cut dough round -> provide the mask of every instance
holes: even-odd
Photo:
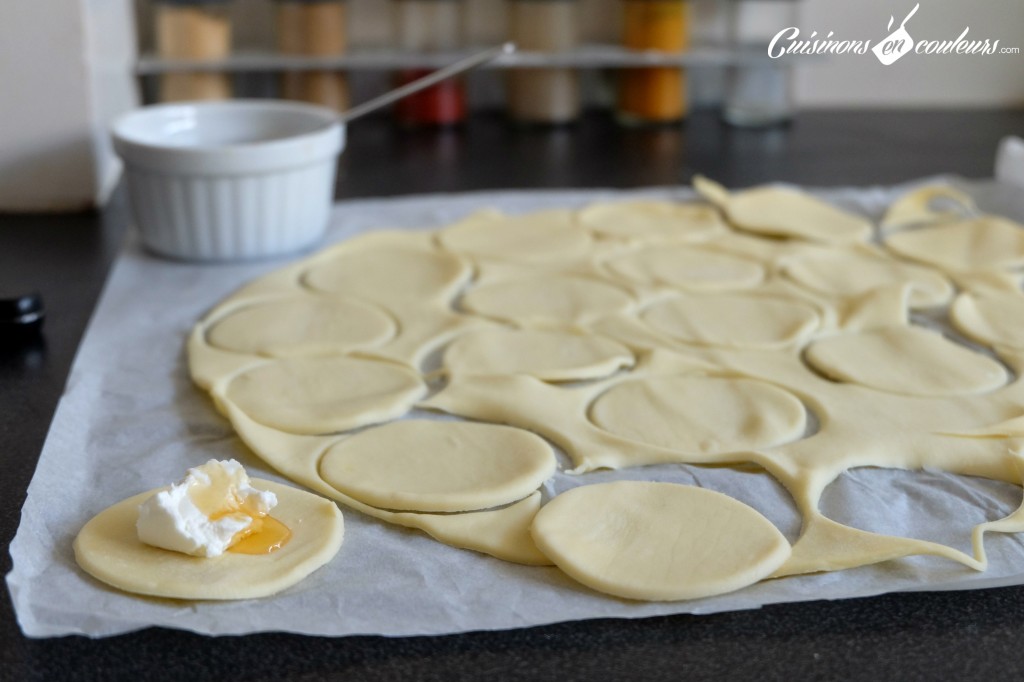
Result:
[[[137,594],[179,599],[223,600],[256,598],[272,595],[297,583],[333,558],[342,545],[344,525],[341,513],[334,503],[311,493],[268,481],[253,479],[252,483],[260,489],[272,491],[279,500],[271,515],[288,527],[293,535],[285,545],[271,553],[258,555],[227,552],[215,558],[196,557],[147,545],[138,540],[136,529],[139,505],[158,491],[153,490],[122,501],[98,514],[83,527],[74,542],[75,557],[82,569],[99,580],[120,589]]]
[[[536,545],[566,574],[592,589],[624,598],[642,600],[682,600],[713,596],[743,588],[771,575],[789,556],[792,549],[780,531],[756,510],[723,494],[695,487],[668,483],[624,481],[578,487],[560,494],[539,511],[531,528]]]
[[[819,318],[814,308],[808,304],[772,297],[736,294],[679,296],[655,304],[642,313],[641,319],[654,329],[671,337],[688,343],[739,348],[776,348],[800,342],[818,327]]]
[[[236,352],[271,356],[339,354],[355,349],[377,346],[396,334],[396,326],[388,315],[372,305],[348,298],[306,295],[260,302],[245,306],[215,323],[206,335],[210,344],[222,349]]]
[[[731,193],[716,183],[700,177],[694,179],[694,187],[707,198],[719,205],[734,226],[747,231],[777,237],[791,237],[829,243],[846,243],[867,241],[873,233],[873,225],[867,218],[847,212],[801,191],[780,186],[763,186]]]
[[[947,304],[953,295],[953,285],[944,275],[925,267],[897,261],[890,258],[878,257],[846,251],[835,250],[822,252],[796,257],[786,263],[785,274],[793,280],[811,290],[832,296],[850,297],[859,296],[877,288],[907,284],[912,285],[910,305],[914,307],[929,307]]]
[[[592,379],[608,375],[623,367],[631,366],[634,361],[632,353],[622,344],[602,337],[568,332],[539,330],[489,329],[463,335],[450,345],[444,353],[443,365],[451,372],[486,374],[527,374],[546,381],[568,381]]]
[[[915,327],[892,326],[857,333],[835,336],[813,343],[807,350],[805,356],[809,364],[827,377],[889,392],[917,396],[947,396],[973,394],[992,390],[1006,384],[1007,374],[1003,366],[987,357],[951,342],[938,333]]]
[[[753,261],[706,249],[677,245],[649,248],[610,260],[607,266],[614,272],[640,284],[661,284],[678,287],[685,290],[711,292],[750,288],[760,283],[764,277],[764,268]]]
[[[462,308],[475,313],[506,321],[522,323],[557,322],[582,322],[605,315],[627,311],[632,305],[632,298],[622,290],[614,286],[597,280],[570,276],[539,276],[528,279],[518,279],[483,285],[469,291],[462,299]]]
[[[510,216],[490,213],[473,215],[458,223],[442,230],[437,237],[446,249],[459,253],[517,262],[542,264],[576,259],[586,254],[589,250],[593,241],[589,233],[576,225],[573,212],[568,210],[551,210],[522,215]]]
[[[556,462],[553,451],[543,439],[527,431],[498,425],[445,421],[409,420],[396,422],[362,432],[331,447],[320,462],[320,474],[324,481],[341,492],[367,504],[384,509],[427,512],[458,512],[484,509],[505,505],[528,496],[554,473]]]
[[[885,239],[885,246],[899,255],[936,266],[952,272],[963,272],[984,269],[1006,269],[1024,265],[1024,227],[1010,220],[993,216],[986,216],[981,218],[896,233]]]
[[[348,357],[301,357],[271,361],[244,371],[232,379],[226,388],[226,397],[257,422],[287,432],[312,435],[338,432],[402,416],[426,391],[426,387],[418,373],[396,364]]]
[[[806,411],[800,400],[784,390],[758,380],[686,375],[671,377],[631,380],[618,384],[599,396],[590,408],[590,416],[597,426],[620,437],[686,453],[709,455],[768,447],[795,440],[804,434],[806,423]]]
[[[314,289],[330,293],[359,295],[374,300],[411,297],[424,298],[454,294],[471,276],[472,270],[463,260],[452,254],[422,249],[391,246],[347,250],[309,269],[305,274],[305,282]]]
[[[630,202],[596,203],[579,212],[579,221],[584,227],[602,236],[645,242],[659,242],[675,240],[700,240],[725,231],[726,227],[716,209],[712,206],[700,204],[679,204],[661,201],[628,201]]]
[[[999,345],[1019,349],[1024,348],[1024,295],[1018,292],[999,292],[994,291],[981,294],[964,293],[957,298],[950,310],[950,319],[957,329],[972,340],[989,345]]]

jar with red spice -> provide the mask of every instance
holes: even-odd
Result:
[[[398,47],[402,50],[415,53],[454,52],[461,46],[462,3],[458,0],[394,0]],[[467,111],[465,86],[462,78],[453,78],[410,96],[396,103],[394,113],[397,123],[407,127],[451,126],[464,122]],[[397,85],[402,85],[432,72],[432,68],[410,68],[397,73]]]

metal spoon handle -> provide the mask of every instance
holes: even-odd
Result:
[[[516,48],[515,43],[506,43],[469,56],[418,79],[354,107],[340,114],[341,121],[346,124],[369,113],[461,73],[481,65],[503,55],[512,54]]]

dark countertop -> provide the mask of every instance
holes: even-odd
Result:
[[[712,615],[576,622],[512,631],[397,639],[362,637],[330,639],[278,634],[215,638],[157,629],[100,640],[73,637],[29,641],[18,630],[7,591],[0,588],[0,680],[316,679],[549,679],[564,682],[581,679],[999,679],[1023,672],[1024,587],[993,590],[888,595],[875,598],[772,606],[756,611]],[[804,112],[792,127],[759,132],[723,128],[712,115],[696,115],[683,129],[621,130],[596,113],[575,127],[551,131],[510,129],[497,116],[479,116],[461,131],[396,132],[384,119],[358,123],[341,162],[338,198],[509,188],[623,187],[684,184],[698,171],[732,187],[780,179],[811,186],[891,184],[944,171],[971,177],[990,177],[996,143],[1004,135],[1024,131],[1024,112],[959,111],[953,112]],[[0,215],[0,297],[36,289],[44,295],[48,312],[43,342],[17,351],[0,351],[0,541],[6,549],[14,535],[27,488],[75,352],[128,222],[122,193],[103,213],[50,216]],[[6,550],[0,556],[0,575],[11,570]]]

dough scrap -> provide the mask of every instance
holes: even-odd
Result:
[[[691,486],[666,483],[622,481],[576,487],[554,498],[535,517],[531,531],[538,546],[568,575],[592,589],[628,599],[645,600],[677,600],[701,598],[738,590],[770,575],[790,556],[791,547],[779,530],[755,510],[723,494]]]
[[[540,437],[523,430],[499,425],[427,420],[405,420],[366,430],[329,448],[321,459],[319,472],[324,481],[344,494],[376,507],[392,510],[431,512],[454,512],[473,511],[502,506],[524,498],[533,492],[554,473],[556,461],[552,450]]]
[[[241,308],[214,322],[207,334],[210,344],[220,349],[238,353],[280,357],[292,355],[341,354],[357,349],[379,345],[396,334],[396,327],[392,319],[377,307],[349,298],[318,296],[296,296],[254,303]]]
[[[288,527],[292,534],[288,542],[270,554],[256,555],[229,552],[214,558],[196,557],[147,545],[138,540],[135,526],[140,504],[158,491],[152,490],[126,499],[99,513],[82,528],[74,542],[75,558],[82,569],[99,580],[122,590],[143,595],[179,599],[202,600],[229,600],[265,597],[291,587],[333,558],[341,547],[344,535],[343,517],[335,504],[314,494],[268,481],[253,479],[252,483],[260,489],[274,492],[279,500],[271,515]]]
[[[426,387],[418,373],[396,364],[343,357],[300,357],[275,360],[244,370],[230,380],[223,393],[224,398],[232,402],[258,422],[289,432],[312,435],[339,432],[401,416],[426,392]]]
[[[914,396],[951,396],[979,393],[993,390],[1005,384],[1008,377],[1003,365],[947,340],[940,334],[920,328],[895,326],[827,338],[811,344],[806,353],[807,362],[828,377],[885,391]]]
[[[966,336],[980,343],[992,346],[1003,346],[1014,349],[1024,349],[1024,294],[1017,292],[1007,292],[989,291],[981,294],[965,293],[958,296],[950,310],[950,318],[955,327]]]
[[[1024,265],[1024,227],[1012,221],[995,216],[984,217],[894,233],[885,238],[885,245],[896,254],[941,268],[948,272],[956,273],[992,269],[1008,269]]]
[[[727,228],[716,210],[708,205],[689,203],[677,203],[646,200],[648,201],[604,202],[590,205],[579,212],[579,221],[582,226],[601,236],[645,243],[671,241],[700,241],[713,235],[725,232]]]
[[[605,315],[628,310],[633,304],[633,299],[621,289],[610,284],[589,278],[565,276],[538,276],[527,279],[522,279],[485,284],[470,290],[462,299],[462,307],[467,311],[505,321],[524,324],[583,322]]]
[[[446,348],[442,365],[451,373],[504,374],[528,374],[546,381],[569,381],[599,378],[633,364],[634,358],[629,349],[617,342],[596,336],[564,331],[527,329],[521,330],[500,328],[473,332],[462,335]]]
[[[738,228],[754,233],[777,237],[790,237],[835,244],[867,241],[873,233],[872,223],[864,217],[849,213],[803,192],[789,188],[773,186],[763,186],[731,193],[718,184],[698,176],[694,180],[695,189],[723,210],[732,224]]]
[[[749,260],[703,248],[678,245],[661,245],[608,260],[609,269],[633,282],[650,285],[659,284],[677,287],[683,290],[699,292],[715,292],[750,288],[759,284],[765,277],[764,267]]]
[[[621,382],[600,395],[590,408],[591,417],[596,425],[618,436],[681,452],[709,455],[770,447],[802,437],[806,427],[806,412],[802,403],[790,393],[760,381],[723,377],[681,376]]]
[[[949,186],[936,185],[923,187],[898,198],[887,210],[882,221],[882,228],[887,229],[929,223],[950,221],[966,217],[977,211],[976,205],[970,196]]]
[[[646,309],[639,317],[655,330],[686,343],[739,348],[780,348],[797,343],[807,338],[818,326],[819,318],[813,306],[796,301],[759,295],[731,294],[714,295],[683,295],[664,300]]]

